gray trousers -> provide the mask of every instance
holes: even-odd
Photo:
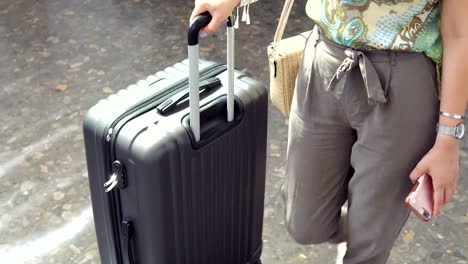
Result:
[[[317,34],[312,34],[308,39],[299,71],[290,118],[287,162],[286,201],[286,223],[288,231],[294,240],[302,244],[347,241],[347,252],[344,259],[345,264],[365,263],[374,264],[385,263],[393,245],[409,214],[404,201],[412,186],[409,175],[419,161],[434,144],[436,135],[435,129],[438,118],[439,100],[435,64],[421,53],[382,51],[361,52],[338,45],[324,39]],[[340,208],[348,200],[348,216],[341,215]]]

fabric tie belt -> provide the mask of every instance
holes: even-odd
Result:
[[[344,89],[344,82],[339,82],[345,75],[355,67],[356,67],[358,64],[367,93],[368,104],[383,103],[388,102],[376,71],[372,63],[366,55],[361,51],[359,51],[349,48],[345,50],[346,57],[338,68],[327,88],[330,91],[334,89],[337,94],[342,94]]]

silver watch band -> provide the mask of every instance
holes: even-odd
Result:
[[[459,139],[463,138],[465,132],[465,128],[463,123],[461,123],[454,127],[451,127],[445,126],[438,124],[437,125],[436,130],[438,133],[454,137],[455,138]]]
[[[439,125],[437,131],[438,133],[458,138],[456,136],[456,127],[452,127],[442,126]]]
[[[452,118],[460,120],[464,120],[462,119],[466,118],[462,115],[453,114],[446,112],[441,111],[439,112],[441,116],[449,117]]]

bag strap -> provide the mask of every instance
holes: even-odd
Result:
[[[285,0],[285,3],[278,24],[274,37],[274,39],[273,43],[275,44],[279,42],[282,39],[285,28],[288,21],[289,16],[294,2],[294,0]]]

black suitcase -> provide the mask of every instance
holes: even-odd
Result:
[[[204,13],[192,22],[189,31],[189,59],[155,74],[97,103],[87,114],[84,121],[84,135],[93,211],[100,254],[102,263],[183,264],[233,264],[260,263],[265,185],[267,122],[267,89],[245,73],[233,70],[234,46],[232,23],[228,21],[228,66],[206,61],[198,62],[198,32],[212,17]]]

